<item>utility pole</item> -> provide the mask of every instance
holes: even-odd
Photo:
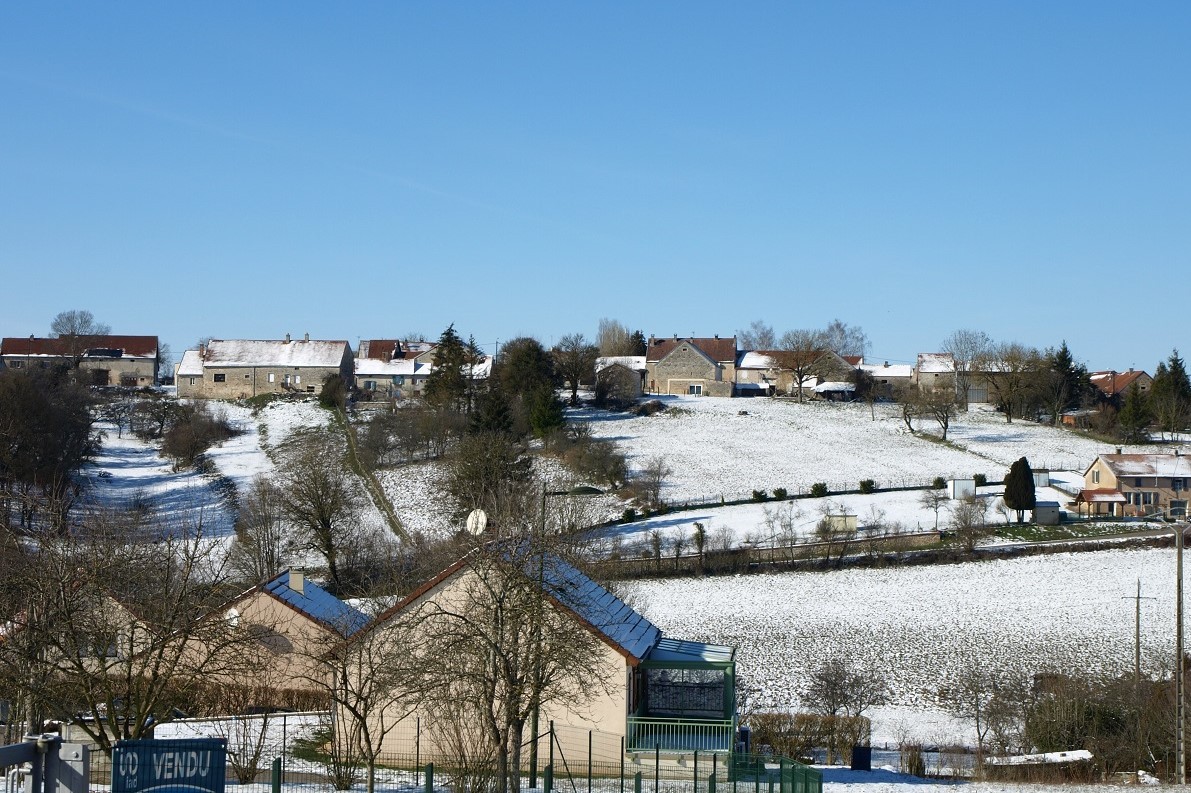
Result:
[[[1152,597],[1142,597],[1140,577],[1137,581],[1137,590],[1136,595],[1131,597],[1127,596],[1122,599],[1135,599],[1135,696],[1137,751],[1136,761],[1138,768],[1141,768],[1142,754],[1142,707],[1141,684],[1141,650],[1140,637],[1141,615],[1141,600],[1157,600]]]
[[[1185,701],[1183,661],[1184,657],[1183,640],[1183,553],[1185,524],[1178,524],[1175,529],[1176,536],[1176,661],[1174,673],[1175,677],[1176,700],[1175,751],[1176,783],[1182,785],[1186,783],[1185,750]]]

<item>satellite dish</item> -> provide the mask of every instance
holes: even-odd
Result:
[[[466,528],[469,533],[476,536],[482,535],[486,530],[488,521],[488,517],[484,510],[480,509],[474,509],[469,514],[466,520]]]

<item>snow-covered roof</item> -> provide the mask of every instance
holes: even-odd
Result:
[[[867,372],[876,378],[886,377],[897,378],[908,378],[912,377],[914,367],[910,364],[890,364],[887,362],[883,364],[870,364],[861,362],[859,368]]]
[[[736,365],[738,369],[766,369],[777,368],[777,362],[765,351],[753,351],[744,351],[739,357]]]
[[[1077,500],[1083,503],[1126,503],[1126,499],[1120,491],[1113,489],[1085,489],[1080,491]]]
[[[300,592],[291,586],[291,571],[286,570],[262,586],[263,590],[308,616],[332,628],[345,637],[353,635],[367,624],[368,616],[332,595],[324,589],[303,576]]]
[[[1117,477],[1191,477],[1191,458],[1181,454],[1104,454],[1099,456]]]
[[[855,390],[855,385],[851,383],[838,381],[826,381],[814,387],[815,393],[840,392],[850,392]]]
[[[594,371],[598,372],[612,365],[620,365],[635,371],[646,371],[646,356],[607,356],[597,358]]]
[[[661,631],[647,619],[605,588],[559,557],[547,553],[545,557],[544,578],[546,591],[559,603],[571,611],[612,645],[634,659],[643,660],[661,639]]]
[[[949,353],[920,353],[917,357],[917,369],[919,373],[951,373],[955,371],[954,357]]]
[[[7,337],[0,340],[0,355],[28,357],[72,358],[76,356],[84,358],[153,358],[157,357],[158,337],[154,336],[107,335],[93,335],[63,336],[51,338],[34,337]]]
[[[485,356],[476,364],[469,367],[465,367],[464,375],[473,380],[482,380],[486,379],[490,376],[493,363],[493,356]]]
[[[1037,765],[1050,764],[1060,764],[1091,761],[1094,755],[1088,750],[1070,750],[1067,751],[985,758],[985,762],[990,765],[1005,766]]]
[[[207,345],[203,360],[205,366],[222,367],[263,366],[305,367],[339,367],[345,354],[350,352],[347,342],[340,340],[211,340]]]
[[[201,377],[203,374],[203,365],[199,350],[195,349],[191,349],[184,352],[176,370],[176,376],[180,377],[187,376],[196,376]]]

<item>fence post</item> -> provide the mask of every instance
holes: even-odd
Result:
[[[709,775],[708,780],[708,793],[716,793],[716,775],[714,771]]]
[[[281,776],[282,762],[279,756],[272,761],[271,776],[271,787],[272,793],[280,793],[281,789]]]
[[[588,735],[587,760],[587,793],[591,793],[592,787],[592,753],[593,743],[592,732],[590,729]]]
[[[654,793],[659,793],[660,785],[660,743],[655,743],[655,780]]]
[[[553,764],[551,763],[546,766],[543,772],[543,793],[550,793],[553,789]]]
[[[619,793],[624,793],[625,749],[625,738],[623,735],[620,740],[620,774]]]
[[[63,744],[55,740],[46,755],[45,777],[43,782],[46,793],[87,793],[89,786],[89,747],[81,744]]]
[[[634,775],[634,793],[642,793],[642,771],[637,771]]]
[[[25,743],[32,743],[39,754],[31,764],[31,770],[24,789],[30,793],[43,793],[43,770],[45,749],[42,736],[36,735],[26,735],[24,739]]]
[[[424,771],[424,793],[432,793],[434,784],[434,765],[432,761],[426,764]]]
[[[698,793],[698,749],[695,749],[693,753],[693,765],[694,793]]]
[[[420,757],[420,715],[416,717],[415,728],[415,768],[421,768]]]

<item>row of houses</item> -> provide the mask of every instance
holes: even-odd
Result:
[[[611,385],[618,394],[631,397],[650,394],[732,397],[790,395],[800,391],[816,399],[851,399],[855,370],[871,374],[880,394],[889,396],[902,385],[925,389],[954,388],[956,364],[950,353],[920,353],[915,364],[873,362],[824,350],[798,383],[792,370],[781,365],[781,351],[739,349],[736,337],[676,337],[650,337],[645,355],[599,359],[592,377]],[[419,396],[433,367],[435,343],[394,339],[362,340],[354,352],[346,340],[292,339],[288,333],[282,340],[214,340],[184,353],[173,373],[180,397],[241,399],[269,393],[314,393],[327,376],[338,375],[361,392],[387,397]],[[15,369],[66,362],[88,372],[93,385],[143,386],[161,383],[159,347],[157,336],[87,336],[4,338],[0,343],[0,367]],[[1146,372],[1131,370],[1093,372],[1090,379],[1106,398],[1114,398],[1135,385],[1144,393],[1153,381]],[[991,402],[989,382],[997,372],[974,372],[968,392],[969,403]],[[493,362],[487,356],[473,367],[472,377],[485,379]]]

